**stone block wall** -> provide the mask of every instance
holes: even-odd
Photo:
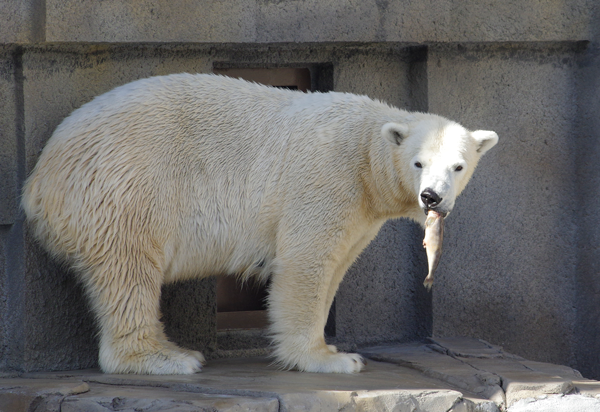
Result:
[[[430,55],[437,63],[431,66],[430,75],[440,87],[431,91],[430,109],[469,124],[482,118],[491,119],[490,127],[503,137],[497,151],[490,153],[484,164],[485,172],[475,176],[464,196],[458,202],[455,216],[448,220],[447,248],[439,285],[446,292],[434,295],[434,307],[445,309],[437,311],[433,334],[440,335],[471,335],[497,342],[526,357],[552,362],[573,363],[577,338],[574,333],[577,315],[575,291],[577,230],[577,216],[570,201],[577,195],[578,183],[573,171],[576,137],[577,99],[572,70],[582,50],[574,45],[545,45],[538,47],[512,46],[467,46],[458,56],[453,48],[440,48]],[[458,91],[469,90],[468,97]],[[477,224],[465,224],[475,220]]]
[[[479,337],[528,358],[566,364],[581,370],[586,376],[600,378],[600,280],[597,248],[600,225],[595,199],[600,187],[600,174],[595,166],[600,155],[600,7],[592,0],[552,1],[360,1],[184,1],[150,0],[132,3],[113,0],[0,0],[0,295],[0,370],[52,370],[94,367],[97,353],[94,324],[80,287],[66,268],[46,255],[29,235],[18,206],[20,187],[54,129],[69,113],[97,95],[137,78],[180,72],[211,72],[218,67],[308,67],[324,89],[365,94],[410,110],[431,111],[459,121],[468,127],[496,130],[501,143],[486,156],[447,222],[445,248],[432,295],[420,285],[427,271],[421,229],[409,221],[390,222],[349,271],[336,299],[334,340],[346,347],[388,341],[413,341],[430,335]],[[165,288],[163,310],[169,333],[178,342],[219,356],[238,341],[220,342],[215,325],[215,283],[211,279]]]

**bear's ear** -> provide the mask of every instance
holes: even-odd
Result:
[[[408,136],[409,132],[409,128],[405,125],[397,123],[390,122],[383,125],[381,130],[382,136],[392,143],[398,145],[400,145],[403,140]]]
[[[471,133],[473,137],[477,143],[477,152],[483,154],[493,147],[498,143],[498,136],[495,132],[491,131],[478,130]]]

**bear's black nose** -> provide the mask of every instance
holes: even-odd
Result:
[[[439,204],[442,200],[442,198],[434,191],[430,188],[425,188],[427,189],[424,189],[420,196],[423,203],[428,209],[432,209],[439,205]]]

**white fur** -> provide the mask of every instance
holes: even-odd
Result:
[[[199,371],[204,360],[201,353],[183,350],[168,341],[159,320],[159,298],[162,283],[226,273],[272,277],[269,309],[276,359],[285,367],[306,371],[350,373],[360,371],[364,364],[359,355],[342,353],[324,343],[323,331],[329,307],[347,269],[388,218],[406,217],[425,222],[418,195],[425,186],[439,189],[448,213],[469,179],[481,155],[498,141],[494,132],[471,132],[437,115],[405,112],[362,96],[338,93],[312,94],[276,89],[218,76],[181,74],[135,81],[98,97],[66,118],[51,137],[23,191],[23,207],[36,237],[55,255],[77,268],[100,326],[100,366],[108,373],[184,374]],[[465,168],[461,173],[452,169],[458,164]],[[416,160],[421,161],[423,169],[413,167]]]

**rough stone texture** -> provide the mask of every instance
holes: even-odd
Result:
[[[567,396],[557,395],[548,397],[544,396],[537,398],[530,398],[521,400],[509,408],[508,412],[545,412],[549,411],[572,412],[595,412],[600,410],[600,399],[592,398],[580,395],[571,395]]]
[[[20,131],[17,120],[20,103],[18,86],[15,77],[19,75],[19,61],[15,48],[0,48],[0,100],[2,104],[3,112],[0,116],[0,194],[0,225],[9,225],[15,222],[17,213],[18,181],[17,171],[19,158],[17,146],[18,142],[17,136]]]
[[[503,410],[521,400],[545,395],[564,394],[582,392],[592,396],[598,382],[583,379],[578,371],[559,365],[528,361],[520,357],[504,352],[501,348],[480,340],[455,339],[432,339],[430,344],[410,344],[367,348],[361,351],[364,356],[379,361],[390,362],[419,371],[425,376],[441,380],[459,389],[491,401]],[[587,388],[592,384],[592,389]]]
[[[217,332],[218,349],[219,353],[215,355],[227,357],[228,353],[233,356],[237,352],[247,354],[241,356],[251,356],[252,351],[257,350],[263,355],[270,352],[269,347],[271,342],[268,336],[268,331],[264,329],[241,329],[237,330],[222,330]],[[246,351],[251,351],[247,353]]]
[[[349,271],[341,285],[336,298],[336,342],[350,342],[354,345],[340,347],[349,349],[361,345],[384,341],[410,341],[431,335],[431,296],[422,285],[427,272],[426,257],[419,242],[423,232],[415,223],[404,221],[386,223],[380,234],[366,250]]]
[[[22,316],[24,283],[22,275],[25,271],[24,256],[24,240],[21,222],[18,217],[18,197],[20,186],[25,174],[24,159],[23,128],[22,53],[19,47],[2,45],[0,49],[0,112],[0,315],[0,368],[7,369],[18,363],[12,357],[12,353],[20,353],[21,333],[23,322]],[[8,19],[15,16],[16,9],[6,10],[10,5],[0,5],[6,11]]]
[[[215,296],[216,290],[216,281],[213,277],[209,279],[193,280],[166,285],[162,289],[161,313],[167,336],[176,343],[186,348],[200,351],[206,354],[213,352],[217,349],[216,302]]]
[[[68,368],[71,364],[82,367],[92,367],[97,365],[97,351],[96,332],[94,320],[88,309],[83,292],[74,275],[52,259],[36,244],[27,236],[25,242],[25,272],[27,276],[14,282],[13,288],[17,288],[19,306],[20,312],[14,311],[13,339],[8,357],[11,369],[26,370],[52,370]],[[14,304],[18,298],[13,296]]]
[[[21,379],[5,379],[0,385],[0,410],[9,412],[28,411],[33,410],[41,412],[46,411],[60,411],[61,404],[66,397],[71,396],[78,395],[89,391],[89,385],[85,382],[73,380],[68,380],[57,382],[51,382],[47,380],[39,380],[25,381]]]
[[[600,47],[600,24],[596,23],[590,26],[593,31],[591,38],[595,40],[589,47],[587,53],[582,57],[575,82],[580,100],[577,105],[577,114],[578,127],[575,142],[578,154],[575,158],[577,179],[580,187],[573,202],[581,205],[576,212],[579,233],[577,263],[575,276],[576,310],[582,315],[578,317],[575,332],[577,339],[576,367],[586,376],[600,378],[600,308],[598,296],[600,292],[600,278],[598,274],[600,265],[600,218],[594,200],[600,193],[600,175],[595,166],[600,158],[600,115]],[[596,6],[590,12],[596,22],[600,21],[600,7]]]
[[[10,344],[14,319],[10,319],[7,315],[13,307],[11,283],[9,277],[9,273],[19,273],[19,259],[22,255],[22,246],[14,236],[18,236],[13,224],[17,218],[17,199],[19,179],[19,155],[17,134],[18,126],[17,117],[19,102],[15,79],[16,66],[15,51],[13,47],[0,47],[0,102],[2,102],[2,109],[0,113],[0,314],[0,368],[5,369],[7,365],[7,348]]]
[[[211,404],[217,410],[244,410],[315,411],[343,410],[348,411],[393,411],[402,410],[435,412],[482,411],[499,412],[494,403],[477,396],[466,396],[446,383],[426,376],[415,370],[387,363],[371,361],[363,373],[351,375],[329,374],[310,374],[279,370],[269,364],[269,360],[262,358],[245,359],[227,359],[210,362],[202,373],[190,376],[156,376],[104,375],[96,372],[84,371],[72,373],[35,373],[0,379],[0,402],[6,399],[14,401],[15,396],[28,395],[26,407],[36,401],[41,411],[47,402],[51,407],[58,404],[62,411],[79,410],[99,411],[104,410],[163,410],[170,407],[178,411],[188,411],[189,405],[200,406],[210,410]],[[59,390],[54,388],[74,388],[78,382],[85,382],[90,389],[84,393],[67,395],[65,389]]]
[[[549,0],[505,1],[500,4],[492,0],[480,1],[427,0],[418,2],[407,0],[391,2],[372,0],[358,2],[342,1],[279,1],[239,0],[231,2],[205,1],[201,3],[186,1],[175,4],[167,0],[153,0],[141,4],[124,2],[117,0],[46,0],[46,40],[53,42],[215,42],[219,43],[324,42],[369,42],[373,41],[404,42],[527,41],[586,40],[589,28],[589,5],[593,0],[558,2]]]
[[[0,380],[0,411],[15,412],[35,410],[37,412],[81,412],[119,411],[126,412],[150,411],[195,412],[200,411],[223,412],[238,412],[247,411],[276,412],[278,408],[278,400],[271,398],[252,398],[237,396],[211,395],[171,391],[158,388],[115,387],[111,385],[87,384],[81,380],[69,379],[39,379],[27,380],[19,378]]]
[[[460,120],[470,128],[486,127],[496,131],[501,137],[499,145],[486,157],[447,221],[444,256],[440,265],[433,296],[434,336],[470,336],[489,340],[523,356],[539,360],[573,364],[576,316],[574,291],[577,260],[577,224],[575,210],[579,209],[572,200],[579,190],[574,171],[575,148],[576,90],[574,86],[574,72],[582,47],[577,43],[563,46],[536,48],[481,46],[452,46],[434,48],[429,57],[429,110]],[[469,89],[468,95],[459,91]]]
[[[356,409],[360,411],[390,411],[407,408],[408,410],[421,411],[450,411],[457,403],[461,401],[461,393],[454,391],[439,392],[437,391],[412,391],[408,392],[374,391],[358,394],[355,399]]]
[[[67,398],[61,404],[60,412],[105,412],[117,410],[124,412],[153,411],[188,412],[208,411],[213,412],[278,412],[279,403],[277,399],[271,398],[256,398],[235,396],[180,393],[154,388],[149,389],[145,388],[116,388],[108,386],[94,386],[88,395]]]
[[[0,43],[21,43],[40,42],[45,40],[46,0],[0,0]]]
[[[0,377],[0,410],[18,411],[157,411],[161,410],[178,411],[336,411],[491,412],[522,410],[534,400],[553,398],[549,394],[579,391],[578,405],[587,406],[600,392],[600,382],[583,380],[576,371],[563,366],[531,362],[505,352],[500,348],[479,340],[459,339],[440,339],[430,343],[372,347],[363,353],[371,359],[363,373],[350,375],[302,373],[278,370],[264,358],[226,359],[210,361],[202,373],[189,376],[157,376],[107,375],[92,371],[52,373],[31,373]],[[496,389],[486,393],[480,386]]]
[[[459,389],[465,390],[491,400],[500,406],[506,404],[506,397],[501,385],[501,380],[498,376],[481,371],[476,371],[469,367],[465,367],[465,363],[440,351],[436,351],[437,347],[430,345],[425,345],[417,343],[395,347],[391,350],[386,346],[382,348],[367,348],[361,351],[363,355],[371,359],[391,362],[415,369],[427,376],[444,381]]]

